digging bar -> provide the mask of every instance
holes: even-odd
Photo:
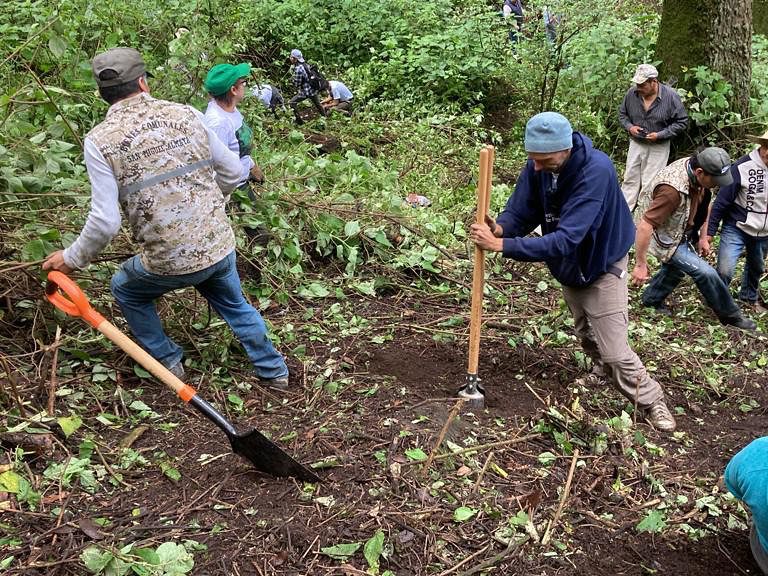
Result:
[[[467,400],[470,406],[476,408],[484,408],[485,391],[478,374],[480,335],[481,331],[485,265],[485,251],[475,245],[474,254],[474,267],[473,274],[468,363],[468,367],[465,384],[458,392],[458,396]],[[485,217],[489,210],[492,175],[495,150],[493,146],[487,145],[480,151],[476,222],[480,224],[485,224]]]
[[[233,451],[251,462],[257,470],[282,478],[292,476],[308,482],[319,482],[320,478],[313,472],[295,460],[276,444],[255,429],[241,433],[207,402],[198,396],[196,390],[183,382],[107,320],[91,306],[87,298],[78,285],[62,272],[53,271],[48,274],[48,283],[46,287],[46,296],[53,305],[73,317],[81,317],[89,324],[103,334],[178,395],[184,401],[193,406],[207,418],[224,431],[230,441]]]

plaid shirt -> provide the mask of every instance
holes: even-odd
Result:
[[[298,63],[294,66],[293,79],[294,86],[297,87],[298,95],[305,97],[310,97],[315,95],[317,91],[313,89],[309,82],[309,78],[307,70],[305,69],[306,63]]]

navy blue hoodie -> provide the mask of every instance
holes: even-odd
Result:
[[[503,227],[503,256],[522,261],[544,261],[560,284],[572,287],[588,286],[608,271],[609,266],[622,259],[634,242],[635,230],[630,211],[621,191],[615,168],[606,154],[593,148],[591,139],[574,131],[572,152],[559,175],[555,187],[552,172],[534,171],[534,163],[529,159],[504,210],[497,218],[497,223]],[[539,237],[525,237],[537,227],[541,226],[543,235]]]

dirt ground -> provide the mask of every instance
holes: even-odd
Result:
[[[472,411],[461,405],[428,469],[411,452],[418,447],[429,456],[456,403],[456,392],[467,374],[466,329],[444,328],[457,303],[449,298],[424,298],[418,307],[399,294],[380,299],[360,299],[354,303],[355,316],[373,319],[366,332],[336,337],[332,344],[300,333],[297,342],[306,346],[303,358],[289,357],[292,390],[282,396],[257,386],[240,388],[243,404],[238,408],[226,399],[237,383],[249,381],[243,374],[233,374],[233,382],[219,383],[216,375],[191,372],[187,381],[241,428],[257,427],[305,465],[315,464],[323,482],[314,485],[259,474],[230,450],[225,435],[153,380],[136,378],[129,361],[117,351],[108,355],[109,363],[120,371],[119,383],[128,398],[140,397],[158,416],[140,422],[124,418],[119,426],[105,426],[94,419],[101,413],[127,413],[122,403],[91,402],[86,426],[68,439],[57,432],[53,452],[23,459],[30,474],[38,479],[49,460],[66,461],[86,434],[94,436],[108,473],[92,496],[76,486],[48,488],[37,511],[10,501],[0,512],[2,529],[21,543],[0,547],[1,556],[16,556],[6,575],[74,575],[87,573],[78,556],[88,546],[157,546],[160,542],[194,540],[208,548],[195,552],[194,575],[364,575],[368,567],[361,548],[346,560],[333,559],[321,550],[340,543],[366,542],[380,529],[386,538],[381,568],[399,576],[429,574],[581,575],[586,574],[646,575],[759,574],[750,554],[744,522],[734,503],[723,504],[716,482],[730,456],[768,426],[766,386],[736,370],[720,393],[695,391],[674,378],[661,360],[657,375],[665,385],[671,406],[678,407],[678,436],[659,434],[641,421],[621,432],[605,424],[631,405],[603,383],[573,384],[584,372],[574,361],[575,346],[508,345],[505,326],[485,327],[479,369],[487,392],[485,408]],[[174,482],[155,465],[116,471],[121,441],[141,424],[147,428],[130,447],[148,458],[163,450],[182,476]],[[658,533],[637,531],[638,523],[660,505],[665,510],[666,528]],[[465,522],[453,518],[459,506],[476,512]],[[523,510],[530,520],[528,526],[509,522]],[[739,399],[752,398],[758,408],[743,411]],[[742,345],[742,334],[729,331],[735,345]],[[334,395],[327,386],[340,382]],[[699,320],[694,330],[708,330]],[[74,319],[64,330],[77,329]]]

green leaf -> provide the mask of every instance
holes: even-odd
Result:
[[[77,431],[82,424],[82,419],[76,415],[66,417],[61,417],[57,419],[57,422],[61,428],[67,438],[68,438],[76,431]]]
[[[95,574],[101,573],[104,569],[115,557],[110,552],[101,550],[101,549],[95,546],[90,546],[81,553],[80,558],[88,569]]]
[[[356,221],[350,221],[346,223],[344,228],[344,232],[347,237],[355,236],[359,233],[361,228],[359,222],[355,220]]]
[[[325,285],[315,282],[314,282],[306,286],[299,288],[298,292],[299,296],[307,298],[320,298],[327,297],[330,293],[329,289]]]
[[[383,551],[384,539],[384,535],[383,531],[379,530],[366,543],[364,547],[364,556],[370,568],[369,572],[373,574],[377,574],[379,569],[379,560]]]
[[[10,470],[0,474],[0,492],[5,492],[17,494],[19,492],[21,483],[23,478],[15,472]]]
[[[140,366],[136,364],[134,364],[133,369],[136,376],[143,379],[148,379],[153,377],[150,373]]]
[[[145,562],[152,565],[160,565],[161,562],[160,557],[155,551],[154,549],[148,548],[140,548],[133,550],[133,553],[140,558]]]
[[[36,239],[29,242],[23,246],[21,251],[22,259],[28,262],[42,260],[50,253],[54,251],[55,247],[50,242],[40,239]]]
[[[427,454],[420,448],[409,449],[405,450],[405,453],[408,458],[415,461],[423,461],[427,459]]]
[[[322,553],[334,559],[344,562],[360,548],[361,544],[360,542],[355,542],[353,543],[345,543],[339,544],[329,547],[321,548]]]
[[[459,507],[454,511],[453,520],[456,522],[464,522],[470,519],[476,515],[478,511],[475,509],[467,507]]]
[[[180,576],[188,573],[194,566],[194,558],[186,549],[183,545],[179,545],[173,542],[165,542],[158,547],[156,551],[158,556],[167,576]]]
[[[661,510],[651,510],[642,521],[637,524],[636,529],[639,533],[645,532],[656,533],[660,533],[667,526],[664,514]]]
[[[133,410],[139,412],[152,412],[151,408],[143,402],[139,400],[135,400],[128,406]]]

